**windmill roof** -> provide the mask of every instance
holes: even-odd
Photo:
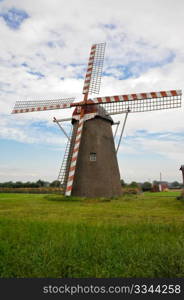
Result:
[[[96,118],[97,117],[101,117],[111,122],[112,123],[113,123],[113,119],[111,117],[108,113],[103,106],[98,105],[98,110]]]
[[[113,119],[111,117],[102,105],[86,105],[85,108],[85,113],[88,114],[92,113],[96,113],[95,119],[96,118],[100,118],[98,117],[105,119],[109,121],[113,124]],[[75,116],[80,114],[80,110],[79,112],[77,107],[76,107],[73,113],[73,119],[72,123],[75,119]]]

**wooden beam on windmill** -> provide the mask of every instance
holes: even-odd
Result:
[[[119,196],[122,192],[120,180],[120,175],[112,130],[112,126],[114,122],[111,116],[118,114],[135,113],[177,108],[181,107],[181,90],[176,90],[142,93],[126,94],[93,98],[88,98],[88,94],[99,93],[105,49],[105,43],[92,45],[83,89],[83,100],[75,102],[73,98],[51,100],[31,101],[17,101],[12,113],[21,113],[60,109],[75,108],[71,117],[72,121],[73,129],[69,135],[65,152],[59,175],[65,195],[69,196],[100,197],[106,197]]]
[[[55,117],[53,118],[53,122],[55,122],[59,127],[64,134],[67,138],[69,140],[70,140],[70,136],[68,135],[66,131],[57,119]]]

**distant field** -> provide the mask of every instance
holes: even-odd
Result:
[[[130,195],[115,199],[84,199],[66,198],[59,195],[27,194],[0,194],[0,277],[184,277],[184,202],[175,199],[179,192],[164,192],[162,193],[146,193],[139,195]]]

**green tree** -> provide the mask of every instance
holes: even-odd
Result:
[[[152,184],[149,182],[144,182],[142,185],[142,190],[145,191],[150,191],[152,188]]]
[[[49,185],[52,187],[59,187],[60,185],[60,181],[56,180],[54,181]]]
[[[134,181],[130,183],[129,186],[129,187],[134,188],[138,188],[139,186],[140,185],[136,182]]]
[[[14,183],[13,186],[13,187],[18,188],[19,188],[23,187],[23,183],[20,181],[18,181]]]
[[[179,185],[181,184],[176,181],[175,181],[171,183],[171,185],[173,188],[177,187],[181,186]]]
[[[14,183],[11,181],[7,182],[5,182],[0,185],[3,187],[9,187],[10,188],[11,186],[12,188]]]
[[[45,182],[44,181],[39,179],[36,183],[38,187],[43,187]]]
[[[124,180],[122,179],[120,180],[121,184],[122,187],[126,186],[126,184]]]

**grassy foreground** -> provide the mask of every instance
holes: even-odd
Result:
[[[176,200],[177,192],[166,192],[162,193],[146,193],[142,195],[130,195],[111,200],[105,199],[95,199],[91,200],[71,198],[67,199],[58,195],[8,194],[0,194],[0,277],[184,277],[184,202]]]

